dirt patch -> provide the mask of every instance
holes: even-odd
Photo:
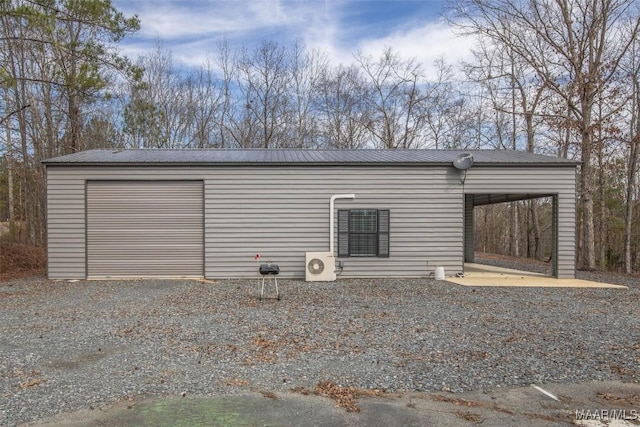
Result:
[[[69,369],[67,370],[77,369],[79,365],[92,363],[100,360],[107,356],[107,352],[99,348],[97,352],[83,354],[77,357],[64,359],[58,359],[52,360],[49,364],[49,368],[64,369]]]

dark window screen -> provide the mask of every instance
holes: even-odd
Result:
[[[389,257],[389,210],[365,209],[355,209],[351,210],[338,210],[338,256],[367,257]]]

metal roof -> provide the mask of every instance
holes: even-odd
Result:
[[[384,150],[368,149],[346,150],[314,149],[122,149],[98,149],[85,151],[44,160],[46,165],[188,165],[370,165],[412,165],[419,164],[450,165],[457,156],[463,153],[473,154],[475,165],[522,165],[555,166],[576,166],[578,162],[562,158],[509,150],[470,150],[388,149]]]

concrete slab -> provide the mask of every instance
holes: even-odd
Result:
[[[575,279],[559,279],[538,273],[510,269],[499,267],[470,263],[466,263],[464,269],[465,273],[464,277],[446,277],[446,281],[464,286],[477,287],[499,286],[506,287],[534,287],[557,288],[598,288],[621,289],[629,289],[625,286]]]

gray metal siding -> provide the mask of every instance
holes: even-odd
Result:
[[[449,166],[295,166],[287,166],[97,167],[48,167],[49,278],[85,278],[84,184],[86,180],[137,180],[204,180],[204,213],[205,278],[258,277],[255,253],[261,253],[261,260],[279,263],[282,277],[304,278],[305,251],[329,251],[329,199],[332,194],[356,193],[356,200],[336,200],[336,225],[338,209],[367,208],[390,209],[390,258],[342,258],[346,264],[342,277],[428,276],[438,266],[444,266],[448,275],[462,271],[463,249],[463,189],[458,172]],[[574,167],[474,167],[468,173],[464,191],[472,193],[538,191],[542,193],[559,193],[559,257],[561,274],[567,277],[573,274],[575,201]]]
[[[329,197],[334,194],[354,192],[357,196],[355,201],[336,200],[336,217],[338,208],[368,208],[391,209],[390,237],[390,258],[344,258],[346,267],[342,277],[426,276],[439,264],[453,272],[461,270],[462,236],[462,199],[459,181],[448,178],[447,167],[357,167],[353,168],[333,167],[146,167],[76,167],[48,167],[48,186],[51,196],[67,188],[67,196],[50,200],[50,253],[49,278],[84,278],[84,181],[89,180],[135,179],[158,180],[204,179],[205,215],[205,276],[211,278],[240,277],[255,277],[258,271],[253,256],[260,252],[262,260],[278,262],[282,277],[304,278],[304,257],[306,251],[327,251],[329,247]],[[66,234],[62,222],[73,232]]]
[[[68,176],[58,168],[47,168],[47,220],[48,278],[53,279],[82,279],[86,278],[85,265],[85,181],[74,176]]]
[[[557,194],[558,200],[558,234],[557,248],[558,278],[575,278],[575,218],[576,192],[575,169],[570,167],[548,167],[544,168],[528,167],[474,167],[468,172],[465,184],[465,192],[471,194],[498,193],[529,194]]]
[[[88,181],[86,194],[87,224],[87,278],[203,277],[203,181],[137,181]]]
[[[329,200],[332,194],[355,193],[356,200],[336,200],[335,207],[336,224],[339,209],[371,208],[390,210],[390,258],[344,258],[345,268],[342,277],[426,276],[438,264],[453,269],[462,267],[451,255],[461,253],[461,198],[446,181],[445,167],[421,168],[366,167],[348,168],[331,167],[281,168],[262,168],[240,167],[217,172],[224,178],[206,180],[206,238],[207,254],[206,277],[220,277],[255,276],[256,266],[252,256],[260,252],[261,259],[279,263],[283,277],[304,278],[305,251],[329,251]],[[334,242],[337,248],[337,228]]]

